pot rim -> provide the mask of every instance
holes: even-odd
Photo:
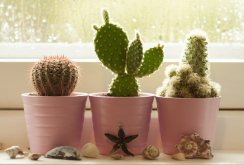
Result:
[[[151,93],[147,93],[143,92],[138,94],[140,95],[136,96],[129,96],[125,97],[119,96],[108,96],[103,94],[107,94],[109,92],[97,92],[95,93],[91,93],[90,92],[89,97],[101,98],[114,99],[122,99],[124,98],[129,99],[127,98],[135,99],[142,98],[155,97],[155,94]]]
[[[74,97],[85,97],[89,95],[87,93],[79,92],[72,92],[71,95],[67,96],[43,96],[35,95],[31,95],[30,96],[31,92],[29,93],[22,93],[21,96],[24,97],[29,97],[42,98],[46,97],[51,98],[55,98],[60,97],[58,98],[65,97],[63,98]]]
[[[217,99],[221,99],[222,97],[221,96],[215,97],[200,98],[187,98],[173,97],[165,97],[157,95],[155,97],[158,99],[165,99],[180,100],[205,100],[210,99],[208,100]]]

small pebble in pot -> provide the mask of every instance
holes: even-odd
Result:
[[[182,161],[186,160],[185,155],[182,153],[177,153],[173,155],[172,156],[173,159]]]
[[[152,160],[156,159],[159,155],[160,153],[159,149],[155,146],[154,145],[150,145],[146,147],[143,152],[143,157],[146,159]]]
[[[41,154],[31,153],[28,155],[28,157],[30,160],[34,160],[37,161],[41,156]]]
[[[10,147],[6,149],[5,150],[5,151],[9,156],[11,159],[15,159],[17,155],[24,155],[24,151],[23,153],[22,148],[21,150],[19,146],[13,146],[11,147]]]
[[[99,151],[96,145],[92,143],[89,143],[85,144],[82,148],[82,154],[84,157],[93,158],[97,158],[99,155]]]

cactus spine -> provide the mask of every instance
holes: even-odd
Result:
[[[108,68],[117,75],[113,80],[110,86],[109,95],[114,96],[123,96],[121,97],[130,96],[137,96],[139,91],[139,86],[137,82],[136,78],[146,76],[154,72],[158,69],[160,65],[163,60],[163,46],[159,45],[155,47],[148,50],[143,54],[143,50],[142,43],[140,39],[139,33],[136,33],[136,37],[130,44],[126,34],[123,29],[114,24],[110,23],[108,11],[104,10],[103,13],[103,17],[105,24],[100,27],[94,25],[94,28],[97,32],[94,40],[95,48],[96,53],[100,61]]]
[[[188,41],[186,46],[185,53],[182,60],[178,66],[174,65],[171,65],[167,67],[165,72],[166,78],[163,83],[162,87],[159,88],[157,92],[159,95],[167,97],[174,97],[193,98],[197,98],[216,97],[219,95],[220,87],[217,83],[212,82],[209,78],[208,70],[209,71],[208,65],[207,54],[207,40],[205,34],[201,31],[195,31],[190,34],[187,40]]]
[[[78,69],[76,65],[72,63],[69,59],[63,56],[51,56],[49,57],[45,57],[33,66],[31,76],[32,74],[32,82],[34,87],[38,94],[38,95],[45,96],[67,96],[71,94],[75,87],[77,83],[78,79]]]

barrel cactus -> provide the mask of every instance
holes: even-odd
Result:
[[[207,57],[208,56],[207,51],[207,41],[206,34],[202,31],[196,30],[191,33],[188,38],[186,47],[184,55],[181,62],[177,65],[171,65],[167,67],[165,71],[166,77],[163,83],[162,87],[158,88],[157,94],[166,97],[171,97],[194,98],[200,98],[215,97],[219,96],[220,86],[216,83],[211,81],[209,77],[209,67]]]
[[[40,96],[66,96],[70,95],[73,91],[77,83],[78,77],[78,69],[76,65],[70,61],[67,57],[61,56],[48,56],[50,57],[45,57],[35,64],[33,68],[32,69],[32,82],[35,89]]]
[[[113,96],[119,96],[123,97],[130,96],[137,96],[139,91],[139,86],[137,82],[136,78],[140,78],[149,75],[154,72],[158,69],[163,60],[163,46],[159,44],[159,45],[155,47],[148,50],[143,54],[143,48],[139,33],[136,33],[136,37],[130,44],[126,34],[123,29],[118,26],[114,24],[110,23],[108,11],[104,10],[103,13],[103,17],[105,24],[100,27],[94,25],[94,28],[97,32],[94,40],[95,48],[96,53],[100,61],[108,68],[117,75],[116,76],[111,83],[108,95]]]

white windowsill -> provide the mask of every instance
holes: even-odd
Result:
[[[244,134],[243,130],[244,120],[244,111],[220,111],[218,115],[216,134],[215,138],[214,153],[214,158],[210,160],[195,160],[179,161],[173,160],[168,156],[162,154],[158,160],[151,161],[145,160],[140,156],[132,158],[126,158],[126,160],[116,161],[104,156],[101,156],[97,159],[89,159],[85,158],[81,161],[75,161],[61,160],[41,158],[40,161],[31,161],[27,159],[9,159],[6,153],[0,152],[0,165],[36,165],[34,164],[42,165],[54,165],[58,164],[67,165],[78,164],[101,165],[131,165],[160,165],[187,164],[191,165],[200,164],[209,164],[216,165],[218,164],[231,165],[235,164],[244,165]],[[24,116],[24,112],[21,110],[2,110],[0,113],[0,142],[4,144],[5,148],[14,145],[18,145],[25,150],[28,148],[28,143],[26,130],[25,125]],[[152,129],[153,125],[157,124],[157,111],[153,111],[151,123],[148,140],[148,144],[153,144],[161,148],[161,142],[158,125]],[[83,128],[82,140],[82,144],[89,142],[94,142],[93,132],[92,126],[91,115],[90,111],[85,111],[85,118]]]
[[[32,161],[26,158],[22,159],[9,159],[9,158],[5,153],[1,152],[0,153],[0,159],[1,165],[33,165],[37,164],[38,165],[60,165],[58,164],[66,165],[70,165],[74,164],[79,165],[85,164],[94,165],[166,165],[181,164],[188,165],[186,164],[193,165],[199,164],[206,165],[218,165],[222,164],[227,165],[232,165],[236,164],[240,165],[244,165],[244,151],[214,151],[214,158],[209,160],[195,160],[177,161],[170,158],[171,157],[163,154],[159,155],[161,156],[156,160],[145,160],[140,156],[132,157],[128,157],[124,160],[113,160],[110,158],[106,156],[100,156],[99,158],[95,159],[84,158],[80,161],[61,160],[55,159],[49,159],[42,157],[37,161]]]

